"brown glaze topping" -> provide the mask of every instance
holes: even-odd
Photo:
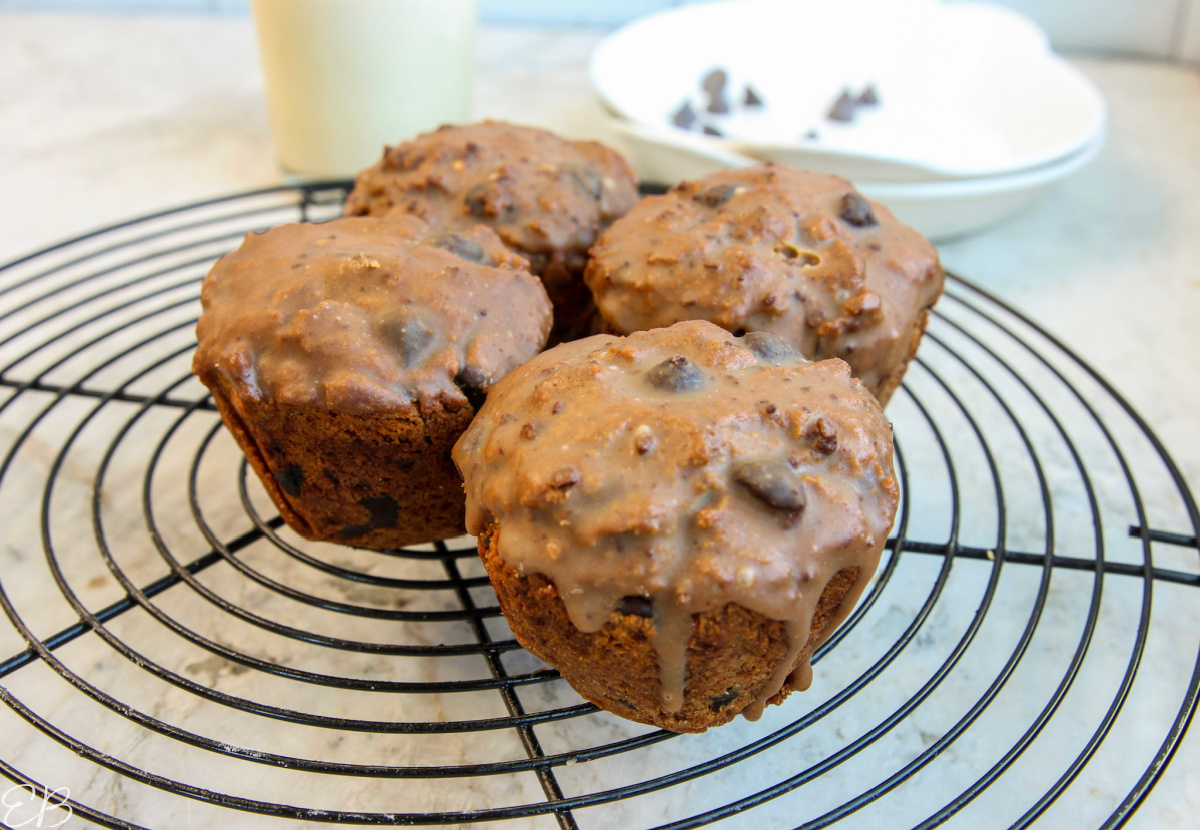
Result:
[[[597,142],[567,140],[541,129],[489,121],[465,126],[446,126],[386,150],[382,161],[360,173],[346,204],[346,215],[381,215],[397,209],[419,216],[435,227],[452,230],[486,224],[494,229],[507,245],[530,259],[534,273],[541,275],[557,256],[578,259],[576,270],[581,271],[586,253],[598,233],[614,219],[624,214],[638,199],[636,180],[627,162],[614,151]]]
[[[528,271],[526,261],[508,251],[493,232],[482,226],[460,232],[435,232],[415,217],[399,215],[384,219],[365,217],[341,219],[321,224],[287,224],[259,234],[248,234],[240,248],[217,261],[204,282],[194,370],[200,376],[219,375],[244,397],[363,414],[424,404],[455,409],[542,348],[550,326],[551,310],[543,287]]]
[[[585,276],[604,321],[616,332],[627,333],[696,318],[711,321],[730,331],[774,332],[810,358],[842,357],[873,393],[905,361],[915,336],[914,322],[941,294],[944,278],[935,249],[919,234],[900,223],[884,206],[866,200],[844,179],[777,165],[722,171],[700,180],[682,183],[664,195],[646,198],[600,238]]]
[[[892,464],[891,430],[878,405],[840,360],[808,362],[772,335],[737,338],[707,322],[692,321],[623,338],[600,334],[546,351],[500,381],[452,454],[466,481],[468,531],[478,534],[496,520],[501,557],[522,574],[541,573],[553,581],[573,623],[582,631],[597,631],[616,609],[653,617],[663,708],[672,712],[683,702],[686,651],[694,615],[733,603],[787,624],[791,654],[750,715],[781,688],[806,639],[817,599],[835,572],[856,566],[861,576],[844,605],[847,614],[875,569],[896,509],[898,492]],[[806,687],[809,669],[800,665],[791,682]]]

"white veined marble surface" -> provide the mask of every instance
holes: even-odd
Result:
[[[0,22],[0,263],[98,227],[163,208],[279,182],[271,151],[250,22],[244,19],[3,14]],[[947,266],[1020,309],[1080,354],[1132,403],[1167,447],[1193,490],[1200,486],[1200,76],[1194,69],[1154,62],[1079,60],[1109,100],[1111,138],[1098,160],[1016,221],[941,248]],[[2,686],[66,729],[148,770],[181,766],[195,783],[252,797],[344,809],[453,809],[540,799],[533,776],[475,779],[467,792],[455,793],[453,782],[419,781],[399,792],[370,779],[295,776],[258,764],[248,781],[243,766],[106,719],[42,666],[31,666],[0,680]],[[601,111],[586,81],[586,58],[600,33],[484,29],[480,39],[475,114],[548,126],[571,136],[604,138]],[[1128,767],[1142,768],[1147,744],[1138,734],[1145,720],[1178,706],[1176,694],[1197,658],[1200,606],[1193,587],[1155,593],[1153,661],[1162,685],[1137,686],[1126,718],[1099,754],[1083,794],[1074,791],[1037,826],[1094,826],[1128,790]],[[105,811],[156,827],[282,825],[166,796],[80,761],[0,707],[0,759],[54,786],[70,781],[74,794]],[[872,711],[864,700],[795,742],[692,783],[578,815],[584,827],[651,827],[766,785],[870,729]],[[836,778],[809,803],[788,796],[719,826],[790,827],[890,773],[937,739],[997,667],[986,654],[964,663],[961,689],[948,691],[862,754],[854,778]],[[730,750],[817,707],[915,611],[902,601],[881,602],[830,659],[811,692],[772,710],[761,722],[655,745],[652,768],[669,771]],[[1128,658],[1103,659],[1127,646],[1138,597],[1110,579],[1094,650],[1060,718],[1014,773],[1035,784],[1062,771],[1056,747],[1069,744],[1072,725],[1092,722]],[[165,692],[91,636],[59,652],[76,667],[89,667],[111,695],[156,717],[245,746],[256,746],[256,718],[198,704],[192,695]],[[272,751],[357,763],[456,763],[476,752],[520,759],[522,749],[507,731],[403,743],[362,739],[342,744],[339,733],[306,728],[273,735]],[[0,581],[39,634],[50,633],[76,618],[37,594],[46,584],[32,499],[15,472],[0,488]],[[981,774],[971,756],[992,757],[1006,723],[969,733],[901,791],[838,826],[906,826],[924,817],[929,793],[957,791]],[[1017,730],[1029,714],[1016,689],[1037,687],[1039,670],[1071,658],[1089,580],[1057,573],[1035,650],[1049,663],[1023,663],[1007,695]],[[396,711],[396,701],[306,687],[306,711],[370,719],[468,719],[503,715],[496,698],[475,693],[427,701],[428,711]],[[1141,828],[1200,827],[1200,740],[1192,730],[1158,785],[1127,826]],[[139,647],[204,686],[267,699],[290,693],[286,682],[264,679],[153,629]],[[886,673],[878,687],[910,694],[970,623],[972,607],[948,605],[930,618],[905,672]],[[144,533],[137,532],[141,493],[117,491],[102,511],[122,565],[146,582],[162,573]],[[94,545],[85,498],[92,468],[111,426],[97,424],[68,459],[61,528],[79,527],[82,550]],[[588,718],[544,733],[547,753],[644,732],[617,720]],[[625,781],[632,755],[557,768],[563,787],[580,792]],[[328,673],[426,680],[423,669],[350,655],[321,658]],[[121,589],[98,560],[69,561],[92,608],[121,597]],[[182,601],[172,612],[231,644],[243,631],[208,604]],[[271,595],[219,573],[210,584],[265,615],[287,612]],[[986,794],[951,826],[1005,826],[1013,808]],[[909,558],[888,589],[924,597],[934,559]],[[913,526],[935,534],[947,506],[936,493],[914,494]],[[37,487],[52,454],[34,442],[21,449],[29,487]],[[213,525],[230,534],[245,528],[239,503],[209,503]],[[530,708],[570,705],[571,691],[550,683],[530,688]],[[1072,525],[1070,484],[1057,482],[1053,470],[1072,462],[1049,452],[1050,487],[1062,487],[1060,528]],[[1009,622],[993,611],[980,635],[1003,648],[1015,635]],[[1026,576],[1002,584],[998,608],[1022,608]],[[44,425],[46,446],[81,418],[67,407]],[[952,588],[974,597],[986,572],[961,565]],[[203,553],[203,541],[171,526],[163,531],[178,550]],[[237,452],[218,435],[211,469],[234,463]],[[1014,537],[1033,544],[1044,529],[1032,521],[1013,523]],[[5,623],[0,639],[0,661],[24,647]],[[1144,494],[1155,518],[1179,523],[1178,509],[1154,504],[1154,489]],[[259,655],[278,662],[307,660],[307,646],[291,644],[292,651]],[[1195,554],[1183,551],[1165,565],[1196,574]],[[6,452],[19,419],[11,409],[0,427]],[[477,671],[450,661],[438,665],[439,679]],[[919,419],[902,399],[893,413],[899,425]],[[387,597],[366,588],[357,601],[387,605]],[[337,564],[362,564],[362,553],[334,555]],[[71,552],[70,531],[57,530],[56,547]],[[931,443],[914,427],[910,454]],[[280,579],[315,579],[280,565]],[[552,827],[545,817],[503,826]],[[1112,497],[1102,474],[1096,483],[1101,503]],[[351,628],[347,636],[382,639],[380,633]],[[934,383],[914,371],[913,385]]]

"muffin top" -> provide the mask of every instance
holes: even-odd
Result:
[[[578,270],[597,234],[615,218],[625,213],[638,199],[636,180],[627,162],[618,153],[597,142],[567,140],[545,130],[499,122],[489,121],[467,125],[448,125],[386,150],[380,162],[360,173],[346,204],[346,215],[381,215],[396,209],[415,214],[441,230],[455,230],[483,223],[495,229],[505,243],[530,258],[534,273],[542,274],[554,257],[576,257]]]
[[[496,522],[500,557],[524,574],[541,573],[553,581],[573,623],[582,631],[597,631],[622,604],[649,602],[653,611],[663,707],[672,712],[682,703],[691,615],[736,603],[787,625],[792,653],[760,703],[779,691],[806,640],[818,597],[835,572],[858,565],[861,580],[844,607],[850,608],[875,568],[896,510],[898,490],[892,464],[891,428],[876,402],[838,359],[810,363],[775,335],[759,332],[738,338],[708,322],[692,321],[625,337],[598,335],[549,349],[499,381],[452,454],[466,481],[468,531],[478,534]]]
[[[777,334],[810,358],[842,357],[870,390],[906,360],[917,317],[940,296],[945,278],[935,249],[919,234],[898,221],[886,207],[862,198],[849,182],[839,177],[770,164],[722,171],[695,181],[681,183],[663,195],[646,198],[608,229],[594,246],[585,279],[608,328],[623,333],[664,326],[686,319],[707,319],[730,331],[765,331]]]
[[[551,323],[550,305],[541,283],[527,271],[527,262],[509,251],[490,229],[480,226],[457,232],[436,232],[414,216],[398,215],[386,218],[344,218],[320,224],[297,223],[246,236],[240,248],[218,260],[204,280],[193,370],[209,386],[224,385],[243,398],[362,414],[417,406],[458,409],[467,402],[467,394],[484,388],[542,349]]]

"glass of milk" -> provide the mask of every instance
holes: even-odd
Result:
[[[464,122],[469,116],[473,76],[477,13],[476,0],[252,0],[265,78],[269,113],[278,158],[286,174],[301,178],[347,177],[380,159],[384,144],[393,144],[448,122]]]

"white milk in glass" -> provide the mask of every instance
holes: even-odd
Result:
[[[469,117],[477,15],[476,0],[252,0],[266,84],[270,118],[279,161],[286,172],[303,177],[347,177],[378,160],[384,147],[449,122],[463,122]]]

